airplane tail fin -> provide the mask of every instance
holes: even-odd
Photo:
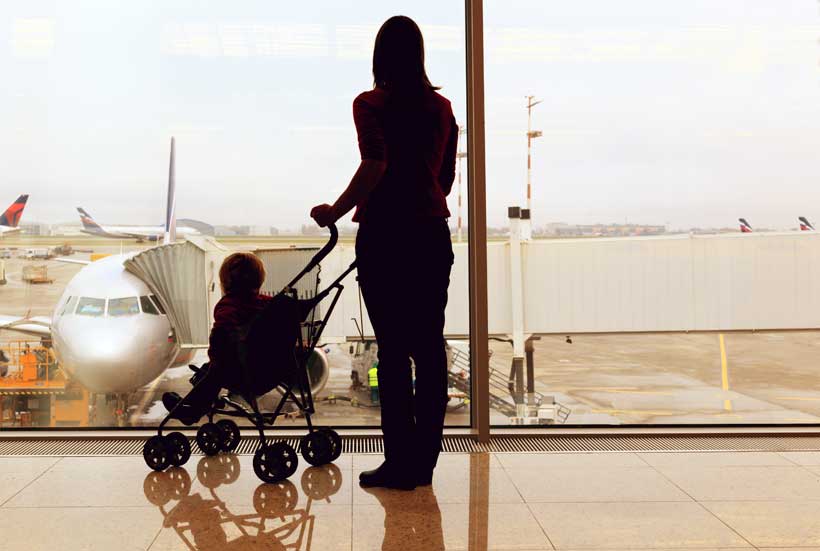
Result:
[[[0,215],[0,225],[11,227],[18,227],[24,209],[29,196],[25,194],[18,197],[14,203]]]
[[[85,231],[99,233],[103,231],[102,227],[94,221],[94,220],[82,207],[76,207]]]
[[[815,230],[815,227],[809,222],[807,218],[803,216],[799,216],[798,219],[800,223],[800,230],[803,231],[811,231]]]
[[[175,189],[175,138],[171,137],[171,145],[169,169],[169,175],[167,195],[165,228],[164,243],[167,244],[175,242],[176,238]]]
[[[746,218],[739,218],[738,220],[740,224],[740,231],[743,233],[750,233],[753,231],[751,225],[744,219]]]

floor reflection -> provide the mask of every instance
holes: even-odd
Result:
[[[436,551],[445,549],[442,525],[441,512],[432,486],[417,487],[412,493],[395,490],[389,490],[378,488],[369,488],[364,490],[376,498],[385,510],[383,551],[427,550]]]
[[[231,549],[247,550],[256,549],[310,549],[316,517],[309,512],[314,501],[326,501],[342,487],[342,472],[333,464],[305,469],[301,477],[300,484],[307,499],[303,508],[298,508],[299,492],[293,482],[288,480],[275,484],[260,484],[247,499],[254,512],[236,515],[218,495],[219,487],[237,482],[241,469],[239,458],[235,455],[221,455],[201,458],[197,464],[196,477],[202,490],[191,494],[192,484],[191,478],[186,468],[172,468],[162,472],[150,472],[144,480],[143,489],[147,501],[158,507],[164,518],[163,527],[174,531],[189,549],[203,551]]]

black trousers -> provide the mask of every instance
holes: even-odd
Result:
[[[427,218],[404,223],[393,220],[391,224],[362,223],[357,234],[356,249],[359,282],[378,346],[378,376],[382,430],[384,435],[385,459],[392,467],[431,470],[435,467],[440,450],[447,400],[447,361],[444,336],[445,311],[453,254],[449,229],[445,219]],[[415,367],[415,393],[410,362],[412,357]]]

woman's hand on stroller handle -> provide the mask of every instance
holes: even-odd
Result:
[[[334,224],[339,217],[334,206],[327,204],[321,204],[312,208],[310,215],[320,227],[326,227]]]

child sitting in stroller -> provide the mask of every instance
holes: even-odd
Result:
[[[216,305],[214,311],[214,321],[210,336],[208,354],[210,361],[200,367],[197,375],[200,379],[183,404],[176,409],[173,416],[187,425],[192,425],[205,415],[223,387],[229,388],[235,386],[240,376],[236,360],[236,350],[233,332],[239,327],[247,323],[260,313],[272,298],[258,293],[265,278],[265,269],[260,259],[251,253],[240,252],[232,254],[225,259],[220,269],[219,274],[223,296]],[[169,412],[183,399],[176,392],[165,392],[162,398],[163,404]]]

